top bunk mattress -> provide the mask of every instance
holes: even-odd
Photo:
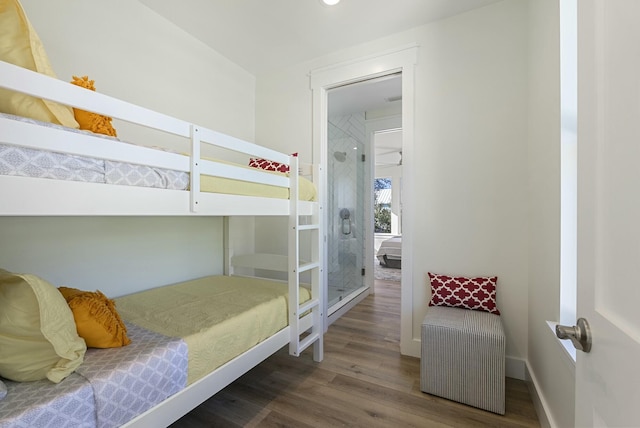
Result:
[[[186,342],[189,349],[188,384],[192,383],[269,337],[288,325],[288,283],[251,277],[229,276],[209,276],[203,278],[148,290],[115,299],[117,310],[123,319],[146,329],[172,337],[180,337]],[[300,287],[300,302],[305,302],[311,297],[308,288]]]
[[[0,175],[15,176],[130,186],[147,187],[189,191],[190,173],[143,165],[75,155],[0,143]],[[219,177],[202,175],[199,189],[204,192],[285,199],[289,199],[289,189],[271,185]],[[107,144],[109,140],[120,141],[114,138],[21,117],[0,113],[2,117],[41,126],[56,128],[71,132],[84,134],[105,139]],[[315,201],[317,196],[316,188],[312,182],[304,177],[299,177],[299,200],[304,201]],[[275,174],[284,174],[266,171]]]

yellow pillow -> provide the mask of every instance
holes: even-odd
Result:
[[[0,60],[47,75],[56,78],[43,46],[37,34],[31,25],[19,1],[15,0],[0,0]],[[74,117],[71,107],[6,89],[0,87],[0,112],[21,116],[74,128],[79,127]]]
[[[75,118],[79,125],[80,129],[115,137],[117,136],[116,131],[112,125],[112,118],[83,110],[75,108],[73,108]],[[73,76],[72,84],[95,91],[94,80],[89,80],[87,76],[79,77]]]
[[[116,311],[114,302],[99,291],[91,292],[60,286],[59,290],[66,300],[73,314],[79,336],[84,339],[88,347],[99,348],[111,348],[125,346],[132,342],[127,336],[127,328]]]
[[[32,381],[47,378],[56,384],[69,375],[82,363],[86,349],[85,341],[78,336],[72,314],[65,300],[55,287],[37,276],[26,274],[14,274],[0,269],[0,376],[15,381]]]

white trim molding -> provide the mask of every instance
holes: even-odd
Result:
[[[310,86],[312,91],[313,113],[312,129],[313,135],[313,163],[327,167],[327,134],[328,106],[327,91],[337,87],[400,72],[402,76],[402,121],[403,135],[402,140],[403,160],[403,195],[413,195],[414,171],[414,94],[415,66],[417,62],[418,45],[414,43],[372,55],[322,67],[310,71]],[[413,332],[413,287],[412,232],[416,229],[414,224],[415,210],[410,198],[403,203],[403,239],[402,248],[403,258],[401,304],[401,354],[412,355],[414,337],[420,337],[420,332]],[[323,260],[328,260],[325,235],[324,256]],[[328,184],[325,176],[322,188]],[[325,282],[328,270],[324,268]],[[325,205],[324,199],[320,204]]]

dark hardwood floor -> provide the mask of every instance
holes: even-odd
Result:
[[[502,416],[422,393],[419,387],[419,359],[400,355],[399,348],[400,322],[400,287],[398,282],[376,281],[376,294],[367,298],[332,325],[325,336],[325,354],[322,363],[313,363],[309,349],[299,358],[290,357],[284,348],[176,422],[172,427],[477,427],[538,427],[539,423],[525,383],[516,379],[506,378],[506,414]]]

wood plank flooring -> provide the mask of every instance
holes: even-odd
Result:
[[[332,325],[325,336],[325,354],[322,363],[313,363],[309,349],[299,358],[289,357],[286,347],[173,424],[174,428],[191,427],[460,427],[538,427],[539,423],[525,382],[507,378],[506,387],[506,414],[501,416],[423,393],[419,389],[419,359],[400,355],[399,348],[400,324],[400,287],[398,282],[376,281],[376,294],[367,298]]]

